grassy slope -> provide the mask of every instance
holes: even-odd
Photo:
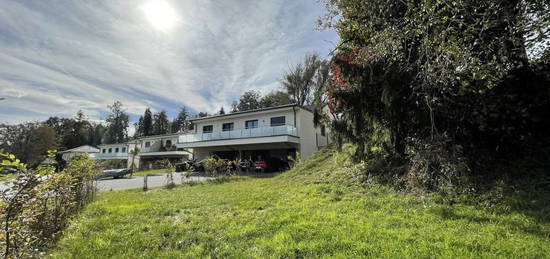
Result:
[[[352,169],[339,169],[346,161],[345,155],[326,151],[317,154],[296,169],[273,178],[236,178],[228,182],[182,186],[171,190],[157,189],[146,193],[136,190],[104,193],[81,214],[66,232],[51,256],[59,258],[115,257],[259,257],[336,257],[345,258],[366,256],[389,257],[548,257],[550,253],[550,223],[546,220],[538,220],[518,212],[499,214],[471,206],[438,204],[432,199],[420,200],[409,195],[398,193],[387,187],[376,185],[364,188],[355,185],[350,177]]]

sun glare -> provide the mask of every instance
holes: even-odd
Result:
[[[153,0],[146,3],[141,6],[141,8],[145,14],[146,18],[148,19],[152,26],[159,30],[164,31],[168,30],[175,26],[179,20],[178,16],[174,10],[167,2],[160,0]]]

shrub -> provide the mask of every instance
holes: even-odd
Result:
[[[93,199],[95,192],[94,179],[100,170],[94,162],[86,155],[75,156],[65,170],[56,173],[54,166],[43,165],[34,170],[29,170],[12,155],[0,152],[0,156],[4,158],[0,168],[11,168],[19,171],[19,176],[12,182],[13,186],[0,193],[0,217],[1,223],[0,240],[4,253],[4,257],[36,257],[38,252],[42,251],[49,247],[56,239],[61,230],[66,227],[71,216],[80,210]],[[50,157],[53,157],[53,152],[50,152]]]
[[[414,190],[421,190],[434,191],[447,194],[454,195],[460,190],[467,190],[463,186],[468,181],[470,173],[470,169],[468,165],[467,160],[462,154],[462,150],[461,146],[447,144],[445,140],[441,137],[431,141],[416,141],[412,149],[412,155],[409,162],[410,166],[405,178],[408,188]]]

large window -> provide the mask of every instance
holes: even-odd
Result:
[[[245,122],[245,128],[248,129],[254,128],[258,128],[258,120],[249,120]]]
[[[213,126],[211,125],[205,125],[207,126],[203,126],[203,133],[212,133],[213,131]]]
[[[106,153],[106,149],[102,149],[102,153]]]
[[[145,148],[151,147],[150,146],[150,142],[145,142]]]
[[[278,117],[273,117],[270,119],[271,125],[272,126],[277,126],[284,125],[286,123],[285,120],[285,116],[282,116]]]
[[[108,153],[112,153],[112,148],[109,148],[108,151]]]
[[[119,148],[117,148],[119,147],[115,148],[115,153],[119,153]]]
[[[232,131],[234,128],[234,123],[224,123],[222,126],[222,131]]]
[[[122,153],[126,153],[126,147],[122,147]]]

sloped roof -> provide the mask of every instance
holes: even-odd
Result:
[[[71,149],[60,152],[61,153],[97,153],[100,151],[99,149],[92,146],[86,145],[82,145],[84,146],[81,146]]]

